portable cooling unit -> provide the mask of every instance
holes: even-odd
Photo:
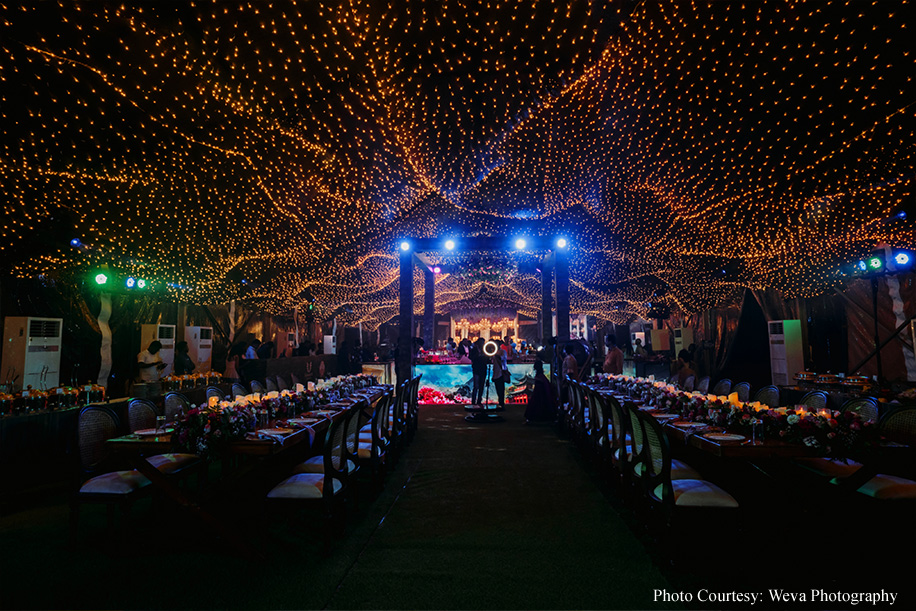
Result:
[[[30,386],[34,389],[44,390],[59,386],[60,378],[60,360],[62,341],[62,318],[15,317],[4,317],[4,342],[2,352],[2,366],[5,371],[4,382],[12,383],[11,391],[25,389]]]
[[[213,331],[212,327],[190,326],[186,326],[184,336],[189,348],[189,357],[194,364],[196,373],[201,373],[206,372],[212,369],[212,363]]]

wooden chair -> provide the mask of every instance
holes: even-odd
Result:
[[[719,380],[713,388],[711,394],[718,396],[727,396],[731,391],[732,381],[728,378]]]
[[[251,393],[257,393],[264,394],[267,390],[261,382],[257,380],[252,380],[249,385]]]
[[[407,428],[406,411],[406,405],[409,400],[410,394],[411,380],[407,380],[399,385],[395,398],[394,404],[390,410],[389,433],[390,447],[392,458],[396,461],[400,456],[406,445]]]
[[[407,403],[405,410],[405,414],[406,436],[405,441],[409,444],[413,439],[418,428],[419,420],[419,390],[422,374],[412,378]]]
[[[766,405],[772,409],[780,407],[780,395],[779,388],[773,384],[759,389],[753,398],[753,402],[759,402]]]
[[[206,389],[206,396],[208,400],[213,397],[216,397],[220,401],[226,400],[226,396],[220,388],[212,386],[208,386]]]
[[[822,391],[812,391],[803,396],[799,404],[804,405],[811,411],[819,411],[827,409],[828,396],[826,392]]]
[[[695,383],[696,379],[695,376],[688,376],[685,380],[682,390],[689,392],[693,391],[695,387]]]
[[[297,384],[301,384],[306,385],[304,383],[300,381],[299,377],[294,373],[290,374],[291,384],[290,389],[295,389]]]
[[[605,396],[607,411],[610,422],[609,427],[611,448],[609,455],[611,471],[611,483],[618,485],[628,484],[631,479],[631,456],[629,452],[630,445],[632,441],[628,413],[624,407],[615,397]]]
[[[170,475],[187,475],[194,469],[205,466],[202,460],[197,454],[185,453],[176,453],[172,452],[150,456],[145,459],[162,473]],[[132,399],[128,405],[128,416],[130,432],[134,432],[138,430],[155,428],[158,412],[154,404],[146,399]]]
[[[368,474],[367,480],[375,491],[381,490],[386,473],[386,463],[390,444],[389,429],[391,403],[395,400],[394,388],[387,391],[378,401],[372,414],[370,423],[360,429],[357,459],[367,468]]]
[[[231,384],[231,398],[233,399],[237,396],[244,396],[249,394],[248,390],[242,384],[236,383]]]
[[[610,430],[612,426],[609,422],[608,415],[609,411],[605,397],[600,393],[586,386],[583,386],[589,409],[589,425],[588,429],[589,441],[589,447],[596,467],[601,474],[605,475],[611,464],[610,453],[611,449]]]
[[[276,383],[275,379],[269,377],[265,379],[266,387],[267,392],[274,392],[280,390]]]
[[[696,386],[696,391],[697,391],[703,394],[708,394],[710,384],[711,380],[709,376],[702,376],[699,380]]]
[[[349,489],[350,481],[346,455],[346,433],[348,421],[346,417],[334,421],[328,429],[323,445],[321,472],[307,472],[297,473],[285,479],[270,490],[267,495],[268,504],[278,507],[288,512],[295,512],[313,506],[320,509],[325,522],[322,532],[324,553],[329,554],[332,534],[335,522],[342,528],[342,519],[345,515],[345,499]]]
[[[70,540],[72,545],[76,541],[81,504],[91,503],[107,505],[109,530],[113,528],[115,520],[115,509],[120,509],[124,521],[128,518],[133,502],[151,490],[150,480],[136,470],[111,470],[110,454],[106,447],[106,441],[118,435],[119,423],[116,414],[106,406],[85,406],[80,412],[77,423],[79,463],[77,482],[70,499]]]
[[[841,412],[852,411],[858,414],[863,420],[877,422],[879,418],[879,410],[877,400],[872,397],[860,397],[846,401],[841,407]]]
[[[288,382],[282,377],[278,375],[276,378],[276,383],[279,390],[289,390],[292,388]]]
[[[740,382],[732,387],[731,391],[737,393],[738,397],[738,400],[744,403],[748,402],[750,398],[750,393],[751,387],[750,383],[746,382]]]
[[[164,398],[164,407],[163,411],[167,422],[173,422],[180,413],[187,413],[190,403],[186,396],[178,392],[173,391],[166,394]]]
[[[642,430],[644,455],[641,461],[642,471],[640,478],[643,494],[655,524],[659,529],[659,542],[667,548],[669,559],[674,560],[681,557],[680,540],[696,543],[695,530],[698,524],[703,524],[703,528],[715,527],[720,529],[728,514],[733,518],[724,532],[731,532],[738,524],[738,501],[724,490],[712,483],[697,477],[676,477],[676,465],[671,457],[670,442],[661,424],[651,415],[636,410],[636,417]]]

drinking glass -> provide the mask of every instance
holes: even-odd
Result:
[[[258,429],[264,429],[268,428],[269,411],[261,409],[258,413],[257,425]]]
[[[165,416],[156,416],[156,433],[158,433],[165,430],[165,426],[166,418]]]

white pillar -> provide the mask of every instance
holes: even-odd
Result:
[[[101,306],[98,318],[98,322],[102,337],[100,352],[101,356],[101,365],[97,380],[97,384],[108,390],[108,379],[111,371],[112,363],[111,341],[112,337],[111,330],[109,324],[112,308],[111,293],[101,293],[100,298]]]

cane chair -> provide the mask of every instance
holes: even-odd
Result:
[[[413,439],[418,428],[419,420],[419,390],[422,373],[411,380],[410,392],[405,410],[406,442],[410,443]]]
[[[826,392],[822,391],[812,391],[803,396],[799,404],[806,406],[808,410],[817,412],[818,411],[825,410],[827,406],[828,396]]]
[[[367,468],[368,476],[364,476],[376,492],[382,488],[386,472],[386,463],[390,441],[389,434],[390,407],[395,398],[394,389],[389,389],[378,401],[372,414],[370,423],[359,430],[358,461]]]
[[[173,422],[180,413],[187,413],[191,404],[185,395],[174,391],[166,394],[164,398],[164,407],[163,411],[167,422]]]
[[[272,392],[279,391],[279,388],[276,383],[275,379],[267,377],[265,381],[266,387],[267,392]]]
[[[411,380],[406,380],[399,385],[393,404],[389,411],[389,444],[393,460],[397,460],[405,447],[407,431],[406,430],[406,404],[409,400],[410,392]]]
[[[368,403],[365,399],[361,399],[346,409],[346,413],[338,417],[345,421],[344,429],[345,445],[343,452],[345,468],[338,466],[341,470],[345,470],[349,478],[356,477],[361,463],[358,462],[358,450],[359,434],[362,424],[363,410],[368,407]],[[293,468],[294,473],[323,473],[326,466],[323,455],[317,455],[307,459]]]
[[[759,402],[773,409],[780,407],[780,392],[778,387],[774,385],[769,385],[758,390],[753,397],[753,402]]]
[[[696,386],[696,391],[697,391],[703,394],[708,394],[710,382],[711,381],[709,376],[702,376],[699,380]]]
[[[643,431],[644,447],[643,467],[641,477],[644,494],[650,508],[658,513],[661,519],[661,526],[668,536],[663,540],[670,540],[677,531],[675,520],[680,512],[687,510],[736,510],[739,505],[735,498],[716,485],[698,477],[676,477],[676,466],[672,459],[669,440],[661,424],[649,414],[637,411],[636,417]]]
[[[194,454],[186,453],[165,453],[147,457],[146,460],[162,473],[172,475],[188,471],[190,467],[196,467],[201,461],[200,457]],[[132,433],[139,430],[155,428],[158,412],[154,404],[146,399],[132,399],[128,405],[128,416],[129,426]]]
[[[694,391],[696,379],[695,376],[688,376],[685,380],[682,390],[689,392]]]
[[[631,457],[629,451],[631,440],[628,415],[623,405],[614,396],[605,396],[606,404],[608,408],[610,441],[612,447],[610,452],[611,480],[613,484],[621,484],[630,482],[630,475]]]
[[[110,457],[106,445],[107,440],[118,436],[119,423],[116,414],[106,406],[86,406],[79,412],[77,427],[78,435],[79,477],[70,500],[70,541],[75,544],[81,504],[107,504],[109,530],[113,527],[115,519],[115,509],[119,508],[124,519],[128,518],[132,504],[141,496],[151,491],[150,480],[136,470],[110,470]]]
[[[226,396],[220,388],[212,386],[208,386],[206,389],[206,396],[209,403],[209,399],[214,397],[218,399],[218,401],[222,401],[226,400]]]
[[[276,383],[279,390],[289,390],[293,388],[283,377],[278,375],[276,378]]]
[[[305,385],[299,378],[295,373],[291,373],[290,376],[291,384],[290,388],[295,389],[298,384],[303,384],[304,387]]]
[[[342,528],[346,496],[350,481],[346,455],[346,442],[347,418],[343,417],[333,421],[328,429],[323,446],[322,460],[323,466],[321,472],[311,472],[297,473],[285,479],[267,493],[268,504],[290,511],[301,510],[313,506],[319,508],[325,521],[325,526],[321,529],[323,536],[323,551],[329,554],[334,522],[338,522],[338,529]]]
[[[712,389],[711,394],[718,396],[723,396],[728,395],[731,391],[732,385],[732,381],[726,378],[718,381]]]
[[[745,403],[749,401],[750,397],[750,391],[751,387],[749,382],[740,382],[732,387],[732,392],[737,393],[739,401]]]
[[[249,394],[248,390],[242,385],[238,383],[233,383],[231,386],[231,396],[233,399],[238,396],[244,396]]]
[[[252,380],[249,385],[251,393],[257,393],[262,394],[267,391],[266,387],[258,380]]]
[[[608,407],[605,397],[600,393],[586,386],[585,391],[589,406],[589,423],[590,449],[599,472],[604,473],[610,465],[610,458],[611,445],[609,429],[613,427],[608,420]]]
[[[877,422],[879,417],[878,401],[872,397],[859,397],[861,398],[850,399],[841,406],[841,412],[851,411],[856,413],[865,421]]]
[[[647,417],[661,430],[661,425],[653,416],[633,406],[629,409],[630,422],[633,439],[631,446],[634,458],[633,463],[633,476],[640,482],[646,470],[648,462],[657,458],[650,454],[650,448],[646,445],[651,440],[646,429]],[[669,457],[669,475],[671,479],[701,479],[700,474],[691,466],[679,460]]]

